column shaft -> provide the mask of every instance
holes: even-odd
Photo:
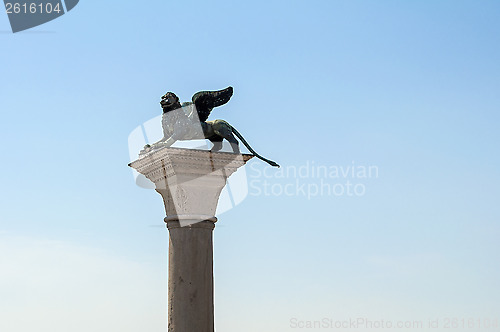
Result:
[[[169,251],[168,310],[168,332],[214,332],[213,273],[213,244],[212,239],[214,223],[209,221],[204,221],[181,228],[178,221],[169,221],[167,225],[169,229]]]

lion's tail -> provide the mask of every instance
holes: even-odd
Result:
[[[233,133],[237,136],[250,152],[256,157],[262,160],[270,165],[274,167],[280,167],[277,163],[271,160],[265,158],[260,155],[255,151],[252,148],[244,138],[235,128],[231,126],[231,129]]]

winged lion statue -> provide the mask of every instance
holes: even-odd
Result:
[[[277,163],[263,157],[253,150],[252,148],[240,133],[226,121],[220,119],[211,121],[207,120],[213,108],[226,104],[230,99],[233,94],[233,88],[229,87],[225,89],[217,91],[201,91],[194,94],[191,102],[186,102],[180,103],[179,98],[172,92],[168,92],[162,96],[160,104],[163,110],[162,120],[163,138],[159,141],[151,145],[146,145],[144,151],[146,152],[159,147],[169,147],[177,141],[181,140],[204,139],[210,140],[213,144],[211,151],[219,151],[222,147],[225,138],[230,144],[234,153],[240,153],[238,138],[254,156],[275,167],[280,167]]]

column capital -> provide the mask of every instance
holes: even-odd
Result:
[[[157,191],[163,197],[166,213],[165,223],[178,222],[182,226],[189,225],[206,220],[213,224],[216,220],[215,213],[220,193],[225,185],[228,177],[253,157],[253,155],[224,152],[214,152],[202,150],[165,147],[147,153],[141,154],[137,160],[130,163],[129,165],[154,183]]]

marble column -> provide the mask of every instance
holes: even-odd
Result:
[[[166,214],[165,222],[169,231],[168,306],[168,332],[214,332],[213,279],[213,248],[212,235],[216,220],[215,213],[219,196],[229,176],[253,157],[252,155],[189,149],[174,148],[170,147],[156,150],[140,155],[139,159],[128,164],[154,183],[157,191],[163,198]]]

